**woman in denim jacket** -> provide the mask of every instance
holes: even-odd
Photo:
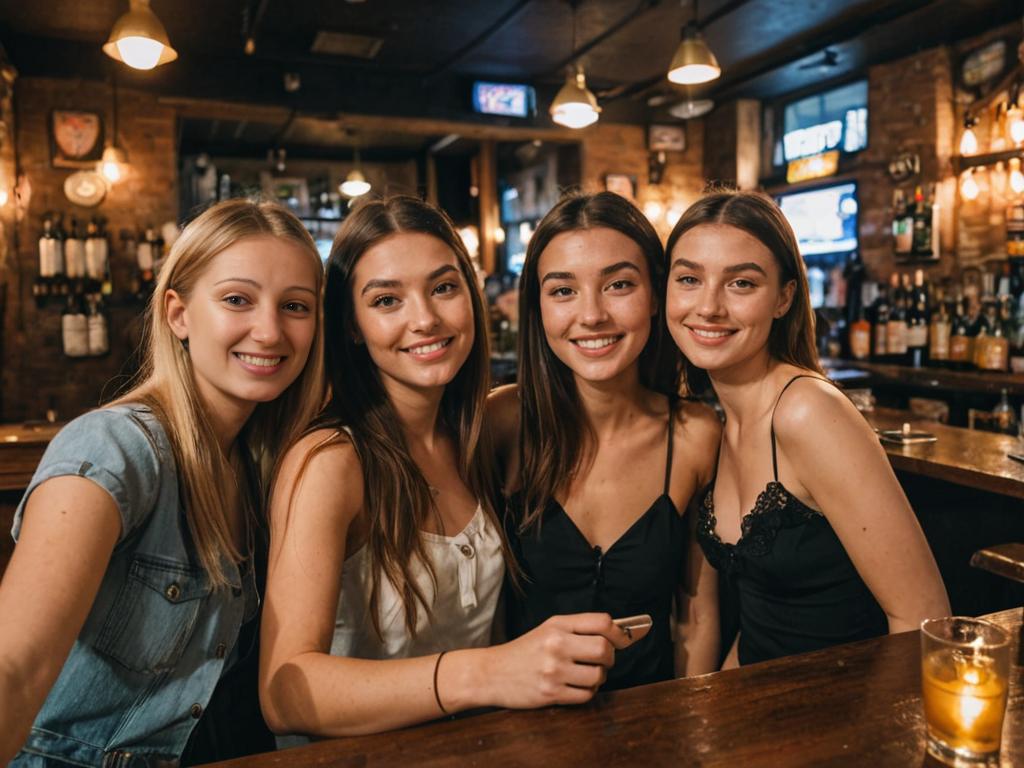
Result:
[[[75,419],[52,441],[16,513],[13,534],[18,542],[0,590],[0,762],[17,766],[163,766],[230,757],[273,746],[256,706],[255,660],[263,505],[276,454],[312,415],[322,398],[318,308],[323,271],[313,241],[296,218],[277,205],[236,200],[215,205],[189,225],[171,249],[150,303],[146,361],[137,386],[113,404]]]

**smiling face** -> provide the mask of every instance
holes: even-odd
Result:
[[[377,368],[386,390],[393,394],[396,386],[420,389],[445,386],[453,380],[469,356],[475,337],[473,307],[469,287],[453,250],[436,236],[420,233],[398,233],[385,238],[366,250],[355,265],[351,280],[355,322],[359,337]]]
[[[211,408],[250,413],[257,403],[275,400],[296,379],[305,365],[316,328],[317,276],[309,255],[291,241],[270,235],[243,238],[217,254],[197,279],[186,297],[169,288],[165,293],[166,318],[175,336],[186,341],[199,397]]]
[[[579,379],[592,382],[610,381],[626,373],[635,373],[638,359],[651,333],[651,318],[657,308],[646,259],[639,245],[621,232],[605,227],[562,232],[551,239],[538,260],[537,274],[540,285],[540,313],[546,340],[552,351]]]
[[[781,282],[779,266],[771,251],[757,239],[743,230],[725,224],[701,224],[685,232],[675,244],[671,255],[666,307],[669,330],[678,347],[693,364],[719,376],[754,360],[767,360],[769,335],[774,320],[786,314],[794,297],[795,281]]]

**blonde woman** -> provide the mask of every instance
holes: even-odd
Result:
[[[255,704],[255,657],[263,502],[277,452],[312,415],[322,398],[318,309],[323,271],[312,239],[296,218],[277,205],[236,200],[215,205],[192,222],[175,244],[163,268],[150,304],[146,360],[139,384],[115,402],[70,422],[51,443],[16,513],[13,534],[18,542],[0,589],[0,763],[18,766],[155,764],[183,764],[230,757],[273,747]]]

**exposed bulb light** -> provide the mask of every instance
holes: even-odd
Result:
[[[136,69],[148,70],[176,59],[179,55],[171,46],[163,25],[149,6],[149,0],[129,0],[129,11],[117,19],[102,50],[110,57]]]
[[[1010,171],[1009,182],[1011,190],[1018,195],[1024,193],[1024,173],[1021,172],[1021,162],[1019,158],[1011,158],[1009,162],[1010,164]]]
[[[550,113],[554,122],[560,125],[573,129],[580,129],[591,125],[597,121],[601,110],[594,95],[587,87],[584,73],[582,68],[578,68],[574,73],[570,72],[565,83],[555,97],[550,108]]]
[[[968,125],[963,132],[959,146],[959,151],[962,156],[975,155],[978,151],[978,141],[972,127]]]
[[[126,174],[127,159],[124,151],[113,145],[108,145],[104,150],[101,159],[97,164],[97,170],[110,185],[115,184],[122,180]]]
[[[979,196],[980,190],[976,180],[974,178],[972,169],[969,169],[962,174],[960,188],[961,196],[968,201],[973,201]]]
[[[1024,110],[1015,104],[1007,112],[1006,116],[1009,135],[1014,144],[1018,145],[1024,142]]]

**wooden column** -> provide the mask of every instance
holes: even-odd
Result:
[[[500,225],[498,194],[496,142],[490,139],[481,140],[478,158],[478,177],[480,216],[480,258],[482,267],[489,275],[497,269],[495,232]]]

